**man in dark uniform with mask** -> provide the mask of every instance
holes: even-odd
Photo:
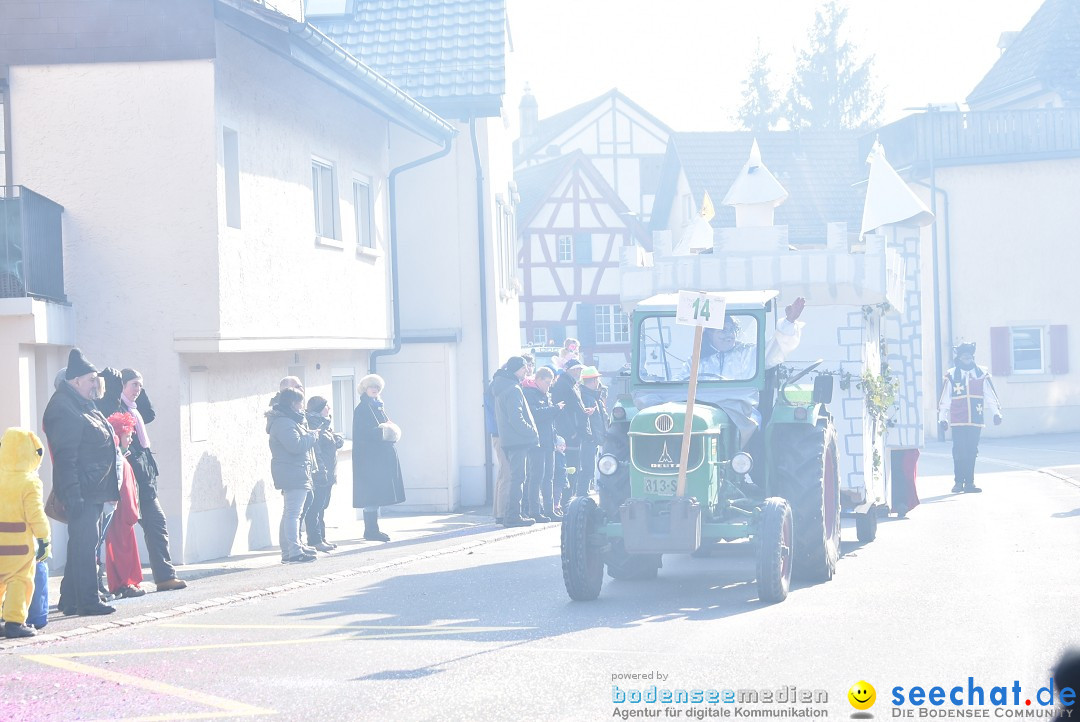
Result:
[[[946,373],[939,402],[939,423],[943,431],[952,426],[954,473],[953,493],[978,493],[983,491],[974,485],[974,470],[979,441],[986,416],[992,417],[995,425],[1001,424],[1003,419],[999,400],[990,376],[986,369],[976,365],[974,359],[976,343],[962,343],[955,349],[956,365]]]

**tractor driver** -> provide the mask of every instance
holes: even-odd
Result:
[[[750,380],[755,376],[757,359],[756,338],[749,342],[738,340],[739,321],[729,314],[722,329],[707,329],[703,335],[704,344],[699,364],[698,381],[733,380]],[[725,410],[739,429],[741,445],[745,448],[761,421],[758,390],[752,388],[698,390],[698,399],[715,403]],[[765,358],[766,369],[778,366],[799,344],[804,323],[798,320],[807,304],[803,297],[798,297],[785,308],[785,317],[777,323],[775,333],[768,343]],[[690,375],[689,361],[684,368],[684,378]]]
[[[756,374],[757,351],[755,339],[749,342],[739,341],[740,323],[735,316],[727,315],[723,329],[706,329],[703,335],[704,343],[698,369],[698,380],[751,380]],[[798,321],[806,303],[805,298],[799,297],[785,308],[785,317],[777,325],[775,334],[768,344],[765,361],[766,368],[772,368],[782,363],[787,354],[794,350],[799,344],[803,323]],[[690,365],[688,361],[683,371],[689,377]]]

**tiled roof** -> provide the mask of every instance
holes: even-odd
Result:
[[[597,97],[567,109],[547,118],[538,121],[536,138],[531,141],[529,146],[523,150],[522,157],[535,153],[542,155],[544,150],[553,139],[587,116],[590,112],[606,103],[610,103],[616,100],[625,103],[653,121],[657,125],[670,133],[668,126],[617,89],[617,87]]]
[[[711,224],[715,227],[734,227],[735,221],[734,208],[720,203],[745,164],[755,137],[759,144],[762,161],[789,193],[787,201],[775,209],[775,224],[789,226],[789,238],[792,243],[820,243],[826,239],[826,223],[846,221],[851,232],[859,229],[865,186],[852,186],[866,178],[865,159],[859,157],[857,131],[806,131],[797,133],[788,131],[674,133],[671,137],[652,217],[654,229],[662,229],[670,216],[677,172],[680,166],[685,174],[696,204],[700,205],[704,192],[708,191],[717,212]]]
[[[976,105],[998,93],[1026,83],[1041,83],[1045,89],[1058,92],[1067,103],[1080,103],[1080,0],[1046,0],[1012,42],[967,98],[969,104]]]
[[[351,16],[310,16],[309,20],[349,52],[414,97],[446,117],[498,116],[505,85],[506,16],[505,0],[355,0]]]

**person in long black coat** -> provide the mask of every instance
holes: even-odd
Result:
[[[353,482],[353,507],[364,509],[365,532],[364,539],[389,542],[389,537],[378,528],[379,507],[405,502],[404,483],[395,444],[400,436],[400,429],[388,419],[380,395],[385,386],[384,380],[378,375],[370,374],[360,380],[358,389],[361,398],[353,413],[353,439],[352,460]]]
[[[588,494],[588,480],[592,464],[581,458],[582,446],[591,435],[590,417],[595,407],[586,407],[583,403],[578,383],[584,367],[575,358],[566,363],[564,372],[560,374],[551,388],[551,399],[556,405],[563,403],[560,413],[556,415],[554,427],[556,433],[564,438],[566,443],[566,466],[577,468],[571,479],[573,496],[584,496]]]

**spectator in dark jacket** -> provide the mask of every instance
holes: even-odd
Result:
[[[279,536],[283,563],[307,562],[314,561],[315,555],[306,551],[299,541],[300,521],[311,494],[312,484],[311,474],[314,467],[313,450],[317,440],[317,433],[307,429],[303,411],[303,395],[297,390],[289,388],[279,392],[276,403],[267,413],[267,430],[272,457],[271,469],[274,486],[282,492],[284,499],[283,512],[279,529]]]
[[[588,443],[592,433],[589,419],[595,410],[583,404],[578,383],[583,367],[576,359],[571,359],[565,364],[564,373],[559,376],[551,390],[552,402],[565,404],[556,418],[555,431],[566,440],[566,465],[576,469],[571,478],[572,490],[575,496],[587,495],[588,491],[588,477],[582,468],[581,450],[583,443]]]
[[[326,540],[324,514],[329,505],[332,490],[337,481],[336,477],[337,451],[344,445],[344,436],[333,432],[331,418],[331,408],[327,400],[320,396],[312,396],[307,402],[307,425],[317,433],[318,439],[314,449],[318,466],[313,475],[313,498],[305,519],[308,544],[319,551],[330,552],[338,546]]]
[[[537,426],[539,446],[529,452],[527,460],[527,488],[525,510],[527,516],[538,522],[546,522],[561,518],[562,514],[556,511],[553,495],[555,436],[553,424],[561,406],[553,404],[549,391],[554,379],[554,373],[550,368],[542,367],[536,371],[534,379],[522,381],[523,392]]]
[[[511,474],[506,504],[502,512],[503,526],[509,527],[533,525],[534,521],[522,516],[522,498],[526,472],[527,458],[530,450],[538,447],[539,441],[536,424],[519,384],[527,372],[526,361],[521,356],[512,356],[494,375],[491,388],[495,401],[496,417],[501,445],[508,460]]]
[[[595,462],[598,449],[602,447],[606,433],[606,404],[607,388],[600,382],[600,374],[595,366],[589,366],[582,369],[579,389],[583,404],[588,409],[593,409],[589,418],[590,434],[582,440],[581,452],[580,456],[584,479],[582,483],[585,489],[580,495],[585,494],[595,481]]]
[[[54,393],[43,414],[43,426],[53,460],[53,486],[66,512],[68,519],[67,561],[58,608],[64,614],[99,615],[112,613],[116,609],[102,603],[98,597],[96,548],[104,502],[118,501],[119,495],[119,479],[116,466],[117,455],[112,428],[93,402],[99,385],[97,369],[84,358],[77,347],[70,352],[64,382]]]

